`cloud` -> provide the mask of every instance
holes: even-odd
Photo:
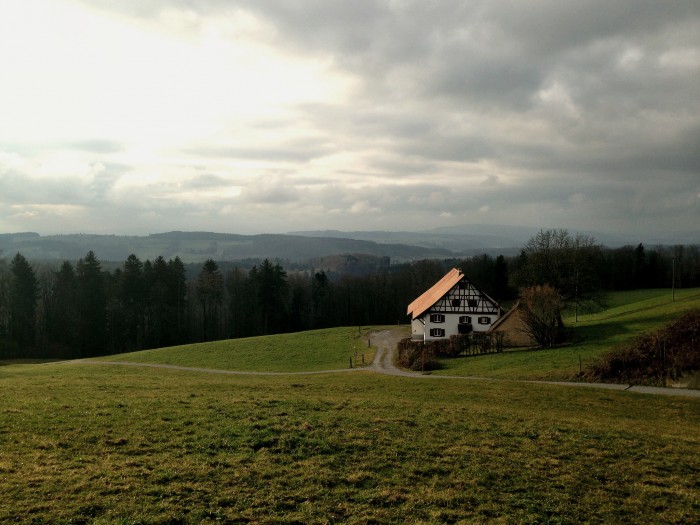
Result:
[[[299,201],[299,193],[296,187],[291,184],[283,177],[272,177],[260,177],[248,183],[241,191],[240,198],[241,202],[246,203],[274,205],[287,204]]]
[[[0,49],[21,49],[22,55],[0,53],[6,68],[8,98],[0,104],[0,118],[13,124],[0,131],[0,200],[11,205],[80,206],[87,214],[147,233],[155,228],[220,230],[223,216],[240,232],[324,228],[420,229],[480,220],[547,227],[615,228],[643,232],[653,226],[671,231],[699,220],[697,172],[700,165],[700,99],[696,93],[700,62],[700,8],[695,0],[563,3],[552,0],[521,2],[459,1],[448,3],[376,0],[305,2],[238,0],[111,2],[100,0],[46,3],[30,0],[47,18],[34,17],[12,38],[12,9],[1,7]],[[25,67],[43,56],[51,57],[44,69]]]
[[[186,187],[194,189],[216,189],[224,187],[228,185],[228,182],[222,177],[214,174],[206,173],[208,174],[203,174],[189,180],[185,184]]]

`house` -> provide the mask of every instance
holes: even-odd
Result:
[[[499,318],[492,326],[490,332],[501,332],[505,335],[503,342],[506,347],[523,347],[532,346],[535,344],[526,329],[522,315],[522,310],[520,307],[520,301],[518,301],[507,313]]]
[[[412,339],[427,341],[448,338],[453,335],[475,332],[487,332],[501,315],[501,310],[497,302],[484,293],[478,290],[464,275],[461,270],[454,268],[440,280],[411,303],[407,309],[407,315],[411,315],[411,325]]]

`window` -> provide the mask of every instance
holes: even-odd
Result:
[[[452,299],[451,302],[452,306],[455,307],[460,307],[461,305],[461,300],[459,299]]]
[[[463,335],[470,334],[473,330],[473,328],[471,324],[462,323],[458,325],[458,334]]]
[[[475,299],[468,299],[468,306],[471,308],[476,308],[478,304],[477,300]]]
[[[435,323],[443,323],[445,320],[445,316],[442,314],[431,314],[430,317],[430,322]]]
[[[482,316],[484,317],[479,317],[478,320],[479,324],[483,325],[487,325],[490,324],[490,318],[486,316]]]
[[[433,337],[444,337],[445,333],[445,330],[441,328],[434,328],[430,329],[430,336]]]
[[[459,319],[459,323],[462,324],[471,324],[472,322],[471,316],[460,316]]]

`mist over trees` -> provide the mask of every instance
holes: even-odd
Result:
[[[569,235],[565,230],[543,231],[528,242],[518,257],[481,255],[465,260],[426,260],[388,266],[364,275],[332,274],[320,268],[283,268],[280,262],[264,259],[247,268],[220,264],[211,259],[189,271],[179,258],[142,261],[133,254],[115,268],[113,262],[106,266],[92,250],[74,264],[68,261],[56,266],[32,263],[19,253],[9,262],[0,257],[0,358],[19,357],[64,358],[93,356],[196,342],[332,327],[406,323],[405,306],[457,265],[474,284],[497,301],[508,304],[517,298],[519,290],[544,285],[556,290],[565,304],[592,308],[604,298],[604,290],[670,287],[673,276],[676,288],[700,286],[700,250],[697,245],[647,248],[641,244],[613,249],[602,247],[589,237]]]

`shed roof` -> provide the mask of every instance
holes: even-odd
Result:
[[[511,308],[508,312],[503,315],[491,326],[490,331],[495,331],[505,322],[512,316],[517,312],[520,306],[520,300],[518,300]]]
[[[454,268],[444,276],[438,282],[409,304],[407,311],[407,315],[411,315],[412,320],[420,316],[432,306],[447,293],[463,278],[463,274],[460,269]]]

